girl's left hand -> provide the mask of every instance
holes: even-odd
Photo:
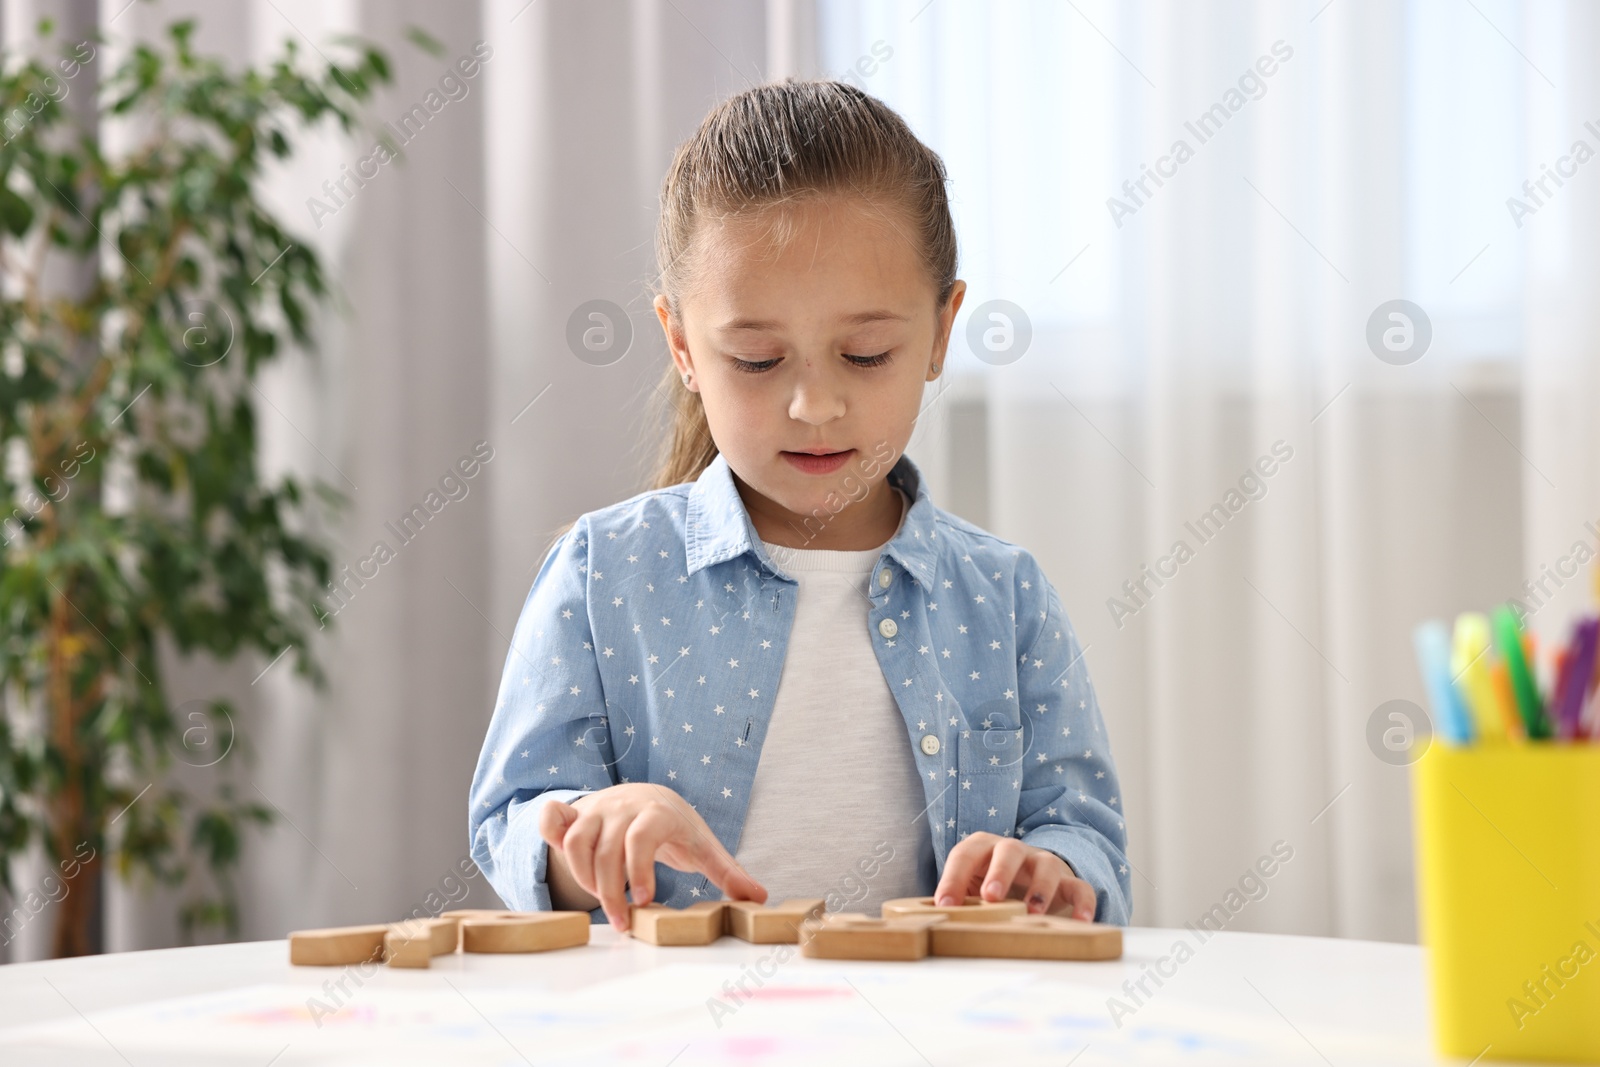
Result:
[[[935,906],[954,906],[970,894],[991,902],[1008,899],[1024,899],[1030,914],[1057,914],[1091,922],[1096,910],[1095,888],[1075,876],[1069,865],[1053,852],[1026,844],[1014,838],[977,831],[958,842],[951,851],[934,897]]]

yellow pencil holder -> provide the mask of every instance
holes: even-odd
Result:
[[[1435,1044],[1442,1054],[1465,1058],[1600,1062],[1600,744],[1535,741],[1453,747],[1436,741],[1412,767],[1420,933],[1427,952]]]

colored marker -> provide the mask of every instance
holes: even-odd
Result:
[[[1504,741],[1507,737],[1509,724],[1491,678],[1491,633],[1488,617],[1480,613],[1461,613],[1455,621],[1451,656],[1451,676],[1467,708],[1478,737],[1490,741]]]
[[[1586,710],[1580,721],[1580,733],[1591,740],[1600,741],[1600,702],[1600,687],[1595,687],[1590,690],[1583,703]]]
[[[1595,704],[1600,698],[1600,633],[1597,633],[1597,646],[1594,670],[1586,681],[1585,696],[1580,700],[1585,710],[1580,719],[1580,733],[1586,733],[1591,739],[1600,740],[1600,705]],[[1600,573],[1599,566],[1596,573]]]
[[[1570,648],[1562,648],[1557,651],[1553,677],[1550,687],[1550,694],[1545,706],[1554,735],[1559,739],[1570,739],[1570,735],[1566,732],[1565,697],[1571,683],[1571,670],[1574,665],[1574,659]],[[1577,639],[1575,634],[1572,642],[1575,644]]]
[[[1574,628],[1574,635],[1566,657],[1565,669],[1561,674],[1555,699],[1556,705],[1553,716],[1556,722],[1557,736],[1563,739],[1572,739],[1578,736],[1585,697],[1593,671],[1597,639],[1600,635],[1600,619],[1586,618],[1578,621]]]
[[[1517,707],[1523,721],[1528,739],[1540,739],[1550,737],[1549,726],[1545,719],[1536,685],[1531,672],[1519,622],[1509,605],[1502,605],[1495,609],[1492,620],[1497,645],[1506,664]]]
[[[1449,638],[1443,622],[1429,619],[1414,630],[1414,643],[1420,669],[1441,736],[1450,744],[1461,745],[1472,740],[1472,727],[1462,700],[1451,680]]]
[[[1507,736],[1515,740],[1525,740],[1527,735],[1525,725],[1516,707],[1516,700],[1507,666],[1503,659],[1496,658],[1490,667],[1490,676],[1497,703],[1501,710],[1503,721],[1507,722]]]

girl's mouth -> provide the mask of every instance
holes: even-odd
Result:
[[[854,453],[854,448],[841,451],[819,455],[801,452],[784,451],[780,454],[796,469],[809,474],[823,474],[830,473],[840,468]]]

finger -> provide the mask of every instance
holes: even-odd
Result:
[[[1024,873],[1028,875],[1022,897],[1030,914],[1042,914],[1054,904],[1062,881],[1069,877],[1059,863],[1048,862],[1049,858],[1037,853],[1024,868]]]
[[[625,816],[613,815],[604,825],[594,851],[594,878],[598,888],[594,892],[614,929],[623,933],[628,929],[629,909],[625,894],[625,867],[626,839],[629,821]]]
[[[569,873],[581,888],[592,896],[598,896],[594,878],[594,853],[604,821],[595,813],[581,812],[567,828],[562,847]]]
[[[1066,877],[1062,882],[1057,893],[1064,901],[1062,912],[1082,921],[1093,921],[1097,906],[1096,892],[1092,886],[1084,880],[1073,877]]]
[[[670,822],[670,831],[665,838],[660,858],[675,869],[703,873],[721,890],[727,899],[752,900],[758,903],[766,903],[768,891],[737,863],[694,810],[676,794],[670,792],[662,798],[660,809]]]
[[[649,904],[652,899],[655,886],[655,871],[656,854],[671,833],[676,816],[653,805],[642,810],[628,828],[626,844],[626,864],[633,903],[639,905]]]
[[[739,865],[720,843],[708,833],[695,835],[694,853],[699,868],[723,893],[725,898],[731,900],[749,900],[764,904],[767,899],[767,890]]]
[[[566,832],[579,813],[569,804],[551,799],[542,805],[539,815],[538,827],[541,837],[552,847],[560,849]]]
[[[974,883],[987,864],[989,852],[993,845],[992,835],[985,834],[966,838],[956,844],[948,855],[943,874],[934,893],[935,905],[940,907],[955,906],[963,904]]]
[[[996,845],[991,854],[987,872],[980,890],[980,896],[986,901],[992,902],[1006,899],[1024,860],[1029,857],[1027,847],[1012,839],[1004,838]]]

